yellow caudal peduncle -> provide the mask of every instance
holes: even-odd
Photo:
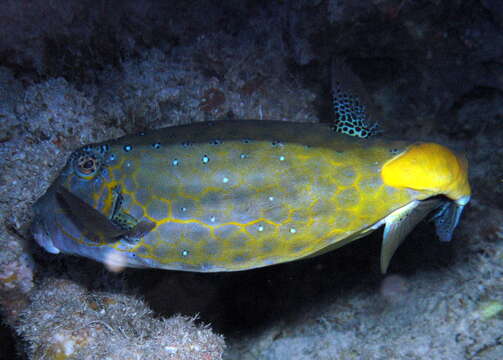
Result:
[[[403,153],[385,163],[382,169],[381,174],[384,183],[390,186],[400,188],[407,188],[419,191],[425,191],[433,195],[442,194],[453,200],[458,200],[462,198],[468,198],[471,192],[468,180],[468,166],[465,158],[457,155],[447,148],[441,145],[433,143],[417,143],[412,145]]]

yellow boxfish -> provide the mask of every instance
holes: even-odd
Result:
[[[65,168],[46,193],[35,205],[33,231],[36,241],[49,252],[81,255],[111,265],[207,272],[245,270],[314,256],[334,249],[366,235],[384,225],[380,270],[385,272],[394,252],[414,226],[432,212],[438,237],[448,242],[470,197],[466,160],[445,147],[434,143],[395,141],[373,136],[377,127],[367,125],[368,111],[360,95],[352,96],[340,68],[335,66],[336,79],[333,84],[336,121],[332,124],[297,123],[274,121],[221,121],[163,128],[81,148],[71,155]]]
[[[338,134],[330,124],[295,123],[272,121],[218,121],[165,128],[82,148],[72,154],[65,169],[35,206],[34,236],[37,242],[50,252],[77,254],[104,262],[114,261],[117,255],[129,266],[206,272],[243,270],[305,258],[339,247],[385,225],[381,264],[384,272],[392,255],[407,233],[430,212],[437,209],[435,222],[440,239],[449,240],[470,194],[465,160],[443,146],[432,143],[412,143],[374,138],[364,139]]]

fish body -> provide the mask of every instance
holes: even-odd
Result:
[[[36,241],[50,252],[75,254],[106,263],[121,262],[128,266],[206,272],[245,270],[310,257],[341,246],[365,235],[384,225],[385,229],[380,268],[385,271],[394,252],[410,230],[430,212],[436,211],[437,232],[442,240],[450,240],[464,206],[470,198],[466,160],[439,144],[396,141],[377,137],[365,139],[343,135],[330,124],[306,124],[275,121],[219,121],[164,128],[85,147],[74,152],[60,175],[36,205],[33,231]]]

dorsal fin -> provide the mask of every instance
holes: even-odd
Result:
[[[342,60],[333,60],[331,68],[332,103],[335,116],[334,125],[334,130],[347,135],[365,138],[379,133],[377,123],[373,123],[376,111],[361,81]]]

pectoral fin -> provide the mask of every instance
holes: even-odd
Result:
[[[138,240],[146,235],[154,229],[156,224],[150,221],[149,221],[144,220],[139,222],[124,235],[124,238],[129,241],[133,242]]]
[[[385,226],[381,251],[381,273],[386,273],[388,266],[393,255],[405,238],[418,223],[422,220],[433,210],[441,205],[442,201],[438,199],[428,199],[430,200],[415,201],[391,213],[385,220]]]
[[[137,222],[135,226],[127,229],[122,228],[77,196],[63,186],[59,186],[56,192],[57,198],[62,207],[66,210],[83,233],[91,240],[102,243],[113,243],[123,238],[130,240],[135,240],[142,237],[151,231],[156,225],[149,221],[143,221]]]

